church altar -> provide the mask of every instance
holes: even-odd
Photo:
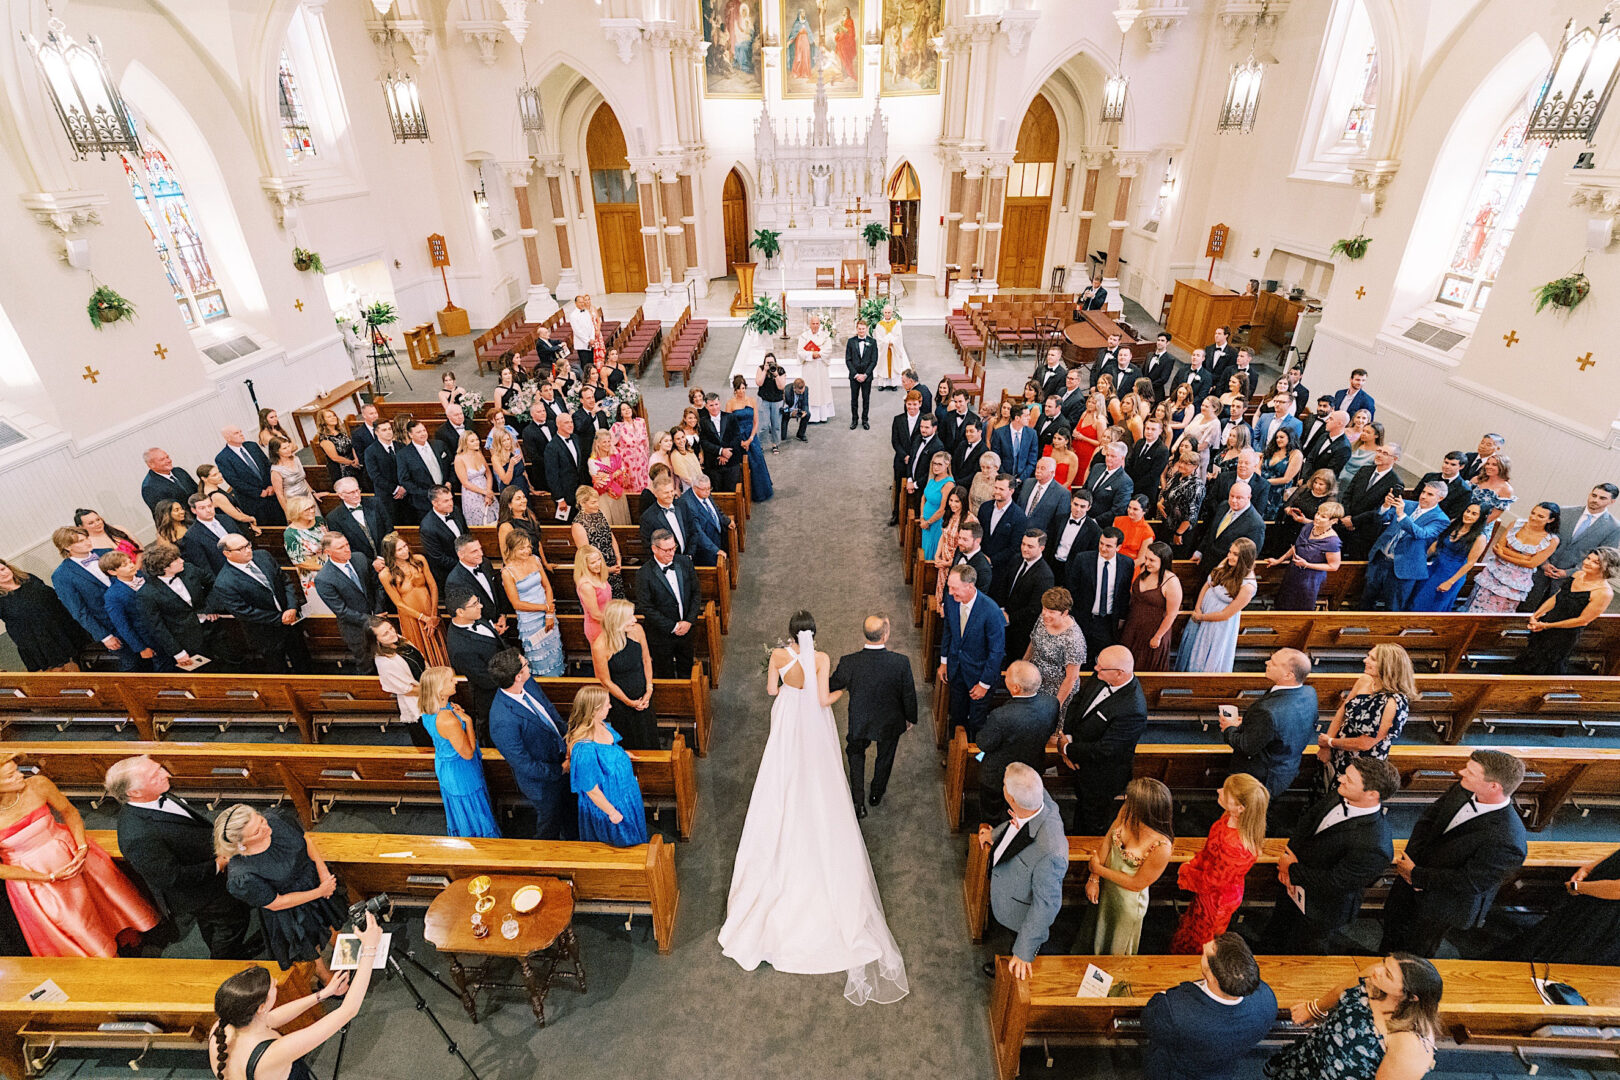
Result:
[[[854,334],[858,298],[852,290],[796,289],[785,292],[786,340],[779,336],[767,339],[746,331],[727,379],[742,374],[752,388],[755,375],[765,352],[772,351],[791,380],[802,376],[802,366],[796,353],[800,334],[807,328],[809,313],[813,311],[827,312],[833,319],[832,355],[828,359],[829,378],[837,399],[842,400],[842,391],[848,388],[849,379],[843,360],[844,342]]]

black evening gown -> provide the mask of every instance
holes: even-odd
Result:
[[[1503,959],[1529,960],[1535,962],[1604,965],[1620,965],[1620,900],[1608,900],[1586,895],[1569,895],[1558,902],[1540,923],[1502,947]],[[1620,848],[1590,871],[1586,881],[1609,881],[1620,879]]]
[[[78,660],[83,649],[89,645],[88,635],[71,617],[52,589],[37,576],[31,576],[12,591],[0,594],[0,616],[28,671],[38,671],[58,667],[70,661]]]
[[[643,710],[635,710],[613,697],[610,701],[609,722],[620,735],[624,749],[649,750],[659,749],[659,740],[655,714],[651,706]],[[625,645],[608,660],[608,668],[611,678],[628,697],[638,698],[647,690],[642,643],[626,636]]]
[[[347,916],[346,892],[340,882],[331,896],[279,911],[267,907],[279,895],[315,889],[319,884],[318,871],[306,848],[304,830],[294,821],[273,810],[264,814],[272,829],[271,846],[257,855],[234,855],[227,866],[227,887],[232,896],[259,910],[271,956],[283,965],[313,960],[324,952],[332,932]]]

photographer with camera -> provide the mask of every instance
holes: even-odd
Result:
[[[360,933],[361,947],[352,980],[348,972],[340,973],[317,992],[277,1007],[277,989],[267,968],[253,966],[222,982],[215,996],[216,1024],[210,1034],[210,1066],[218,1080],[315,1080],[305,1058],[357,1016],[367,990],[383,930],[369,909]],[[323,1000],[343,996],[341,1005],[306,1027],[282,1037],[277,1030]]]
[[[276,812],[265,815],[242,803],[223,810],[214,823],[214,848],[216,856],[227,860],[225,870],[229,894],[259,911],[270,956],[284,966],[314,960],[318,977],[326,982],[333,976],[323,956],[333,931],[343,923],[349,911],[336,879],[321,857],[312,834],[306,834],[297,822]]]
[[[787,384],[785,372],[777,362],[774,353],[766,352],[756,374],[755,380],[759,399],[764,410],[763,429],[772,454],[778,453],[780,439],[787,434],[781,429],[784,397]]]

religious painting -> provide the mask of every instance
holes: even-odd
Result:
[[[710,44],[705,59],[705,96],[711,98],[763,99],[763,68],[761,22],[761,0],[700,0],[701,31]]]
[[[933,41],[943,33],[943,0],[882,0],[881,96],[901,96],[939,93],[941,62]]]
[[[782,48],[783,98],[810,98],[815,95],[818,70],[831,97],[861,97],[862,91],[863,41],[863,13],[861,0],[785,0],[783,15],[785,29]]]

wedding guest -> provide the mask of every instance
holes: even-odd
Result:
[[[306,614],[331,614],[324,602],[315,591],[314,580],[325,561],[322,544],[326,531],[325,527],[317,512],[317,503],[313,497],[300,496],[288,501],[285,508],[288,522],[283,534],[284,548],[288,560],[298,572],[302,593],[301,606],[306,609]]]
[[[712,565],[716,562],[717,550],[710,547],[706,537],[693,518],[689,504],[678,503],[674,495],[674,484],[672,476],[661,474],[652,480],[653,502],[644,504],[639,525],[642,543],[650,547],[653,534],[661,530],[670,532],[679,552],[692,558],[694,562]],[[611,531],[598,524],[586,531],[587,538],[601,550],[606,551]]]
[[[469,428],[461,437],[454,456],[453,466],[461,488],[460,502],[461,516],[469,527],[496,524],[498,512],[496,504],[497,497],[489,463],[483,452],[478,434]]]
[[[400,617],[400,632],[430,666],[443,666],[449,662],[440,625],[438,585],[424,557],[413,554],[407,541],[397,532],[391,532],[383,538],[381,553],[385,567],[378,573],[379,582]]]
[[[1266,820],[1271,796],[1263,784],[1246,773],[1232,773],[1217,792],[1217,802],[1223,813],[1211,829],[1205,844],[1178,870],[1177,886],[1195,896],[1183,913],[1169,947],[1169,953],[1189,955],[1199,953],[1226,932],[1231,918],[1242,904],[1246,875],[1261,852],[1266,836]]]
[[[508,488],[502,490],[498,499],[498,509],[496,525],[496,539],[497,549],[503,550],[507,538],[514,533],[520,533],[528,537],[535,550],[540,551],[541,523],[534,509],[534,497],[524,488]]]
[[[1046,790],[1037,770],[1016,760],[1005,767],[1002,793],[1010,819],[994,828],[983,823],[976,834],[979,847],[989,851],[990,878],[989,901],[994,924],[1013,936],[1008,964],[1014,979],[1028,981],[1033,961],[1050,936],[1051,926],[1062,906],[1064,879],[1069,867],[1069,854],[1058,806]],[[994,959],[983,964],[982,973],[991,979],[996,975]]]
[[[635,607],[627,600],[610,600],[603,611],[601,631],[591,645],[593,673],[612,698],[610,719],[627,749],[653,750],[661,747],[656,716],[650,705],[653,694],[653,665],[646,634],[636,619]]]
[[[1496,959],[1583,965],[1613,965],[1620,962],[1620,848],[1601,859],[1593,858],[1577,868],[1565,884],[1568,896],[1561,898],[1538,923],[1503,944],[1492,957]]]
[[[1147,1080],[1235,1080],[1248,1052],[1269,1034],[1276,1021],[1278,1008],[1274,992],[1261,978],[1259,968],[1246,942],[1237,933],[1222,933],[1201,948],[1202,981],[1182,983],[1152,996],[1142,1011],[1142,1025],[1147,1041],[1143,1051],[1143,1074]]]
[[[1134,498],[1144,499],[1146,508],[1150,510],[1157,504],[1162,477],[1170,460],[1170,447],[1166,437],[1164,420],[1151,416],[1143,421],[1142,437],[1132,444],[1125,461],[1125,468],[1132,481]]]
[[[1593,622],[1607,610],[1615,595],[1610,581],[1620,569],[1620,548],[1600,547],[1588,553],[1577,570],[1559,581],[1556,590],[1531,613],[1528,626],[1531,636],[1524,651],[1513,665],[1515,673],[1536,675],[1564,675],[1568,657],[1580,637],[1582,628]]]
[[[1559,584],[1582,565],[1587,554],[1598,548],[1620,546],[1620,525],[1609,512],[1609,508],[1620,493],[1620,487],[1610,483],[1602,483],[1591,487],[1584,505],[1560,507],[1559,549],[1537,569],[1531,592],[1521,604],[1520,611],[1533,611],[1556,590]],[[1458,485],[1466,486],[1459,478]]]
[[[454,693],[456,672],[446,667],[430,667],[420,676],[418,701],[421,722],[432,738],[435,752],[434,764],[444,808],[448,835],[464,837],[499,837],[501,833],[495,820],[483,768],[479,742],[472,719],[450,699]]]
[[[214,463],[228,490],[233,490],[242,503],[243,510],[261,525],[272,525],[284,522],[272,483],[270,462],[260,444],[247,441],[240,427],[229,425],[220,429],[225,445],[214,457]],[[199,475],[200,490],[209,490]]]
[[[535,555],[531,541],[522,532],[513,532],[507,539],[500,576],[506,603],[515,614],[519,643],[535,676],[543,678],[560,677],[566,672],[566,660],[562,637],[556,614],[556,594],[541,559]]]
[[[204,464],[197,467],[199,491],[187,500],[189,511],[195,523],[213,520],[214,516],[220,516],[222,526],[241,533],[258,535],[262,532],[257,521],[243,510],[229,485],[216,465]],[[203,518],[200,508],[204,498],[212,509],[208,518]],[[224,535],[216,533],[216,540]]]
[[[343,431],[337,413],[329,408],[318,411],[315,421],[316,433],[314,444],[324,457],[329,470],[328,475],[334,480],[345,477],[357,479],[364,474],[364,469],[352,437]]]
[[[75,510],[74,525],[84,530],[90,541],[90,551],[97,556],[112,551],[122,552],[138,562],[142,547],[135,538],[120,528],[108,524],[97,511],[82,508]]]
[[[993,823],[1000,818],[1005,771],[1010,764],[1020,762],[1037,771],[1044,770],[1047,744],[1058,722],[1059,712],[1056,699],[1040,693],[1041,675],[1033,664],[1016,659],[1004,673],[1003,682],[1012,698],[989,713],[975,740],[980,753],[979,776],[979,809],[981,822]]]
[[[420,519],[420,515],[412,516],[412,504],[400,474],[402,458],[399,446],[394,442],[394,425],[385,419],[376,425],[377,439],[364,451],[364,462],[371,487],[380,505],[386,512],[390,523]]]
[[[1184,551],[1189,547],[1195,534],[1194,526],[1205,495],[1205,482],[1196,449],[1183,443],[1173,464],[1169,468],[1158,506],[1158,513],[1174,549]]]
[[[986,445],[980,438],[978,425],[969,423],[964,426],[964,436],[953,454],[952,474],[956,481],[968,487],[970,499],[970,512],[976,515],[980,506],[992,497],[996,477],[1000,474],[1001,460],[999,455],[987,450]]]
[[[451,450],[439,442],[429,439],[426,425],[417,419],[407,425],[408,444],[399,449],[395,459],[398,484],[405,489],[406,514],[403,518],[396,512],[394,519],[396,524],[423,519],[434,508],[434,488],[448,487],[455,474],[451,464]]]
[[[1017,561],[1009,568],[1010,572],[1006,577],[995,581],[996,593],[993,598],[1002,608],[1007,624],[1004,647],[1004,657],[1021,658],[1027,650],[1032,630],[1041,612],[1041,598],[1054,584],[1053,570],[1044,558],[1046,535],[1037,529],[1028,529],[1022,537]],[[1009,583],[1003,588],[1000,580],[1005,580]]]
[[[1085,888],[1088,902],[1075,943],[1078,951],[1095,955],[1135,955],[1138,949],[1142,924],[1149,902],[1148,890],[1169,864],[1174,838],[1172,822],[1173,800],[1170,790],[1160,781],[1145,777],[1132,780],[1124,789],[1124,803],[1108,829],[1089,856],[1089,874]]]
[[[1419,480],[1416,486],[1408,492],[1409,497],[1415,498],[1424,485],[1431,481],[1438,481],[1445,485],[1446,491],[1440,504],[1448,518],[1455,520],[1470,501],[1473,487],[1460,475],[1466,457],[1462,452],[1453,450],[1447,453],[1443,459],[1440,471],[1426,473]],[[1570,512],[1578,513],[1578,509]]]
[[[367,635],[368,653],[384,691],[395,695],[400,708],[402,722],[414,745],[426,747],[433,744],[422,723],[418,700],[421,676],[428,666],[420,651],[404,639],[391,620],[383,616],[373,615],[368,622]]]
[[[1282,508],[1284,492],[1293,486],[1304,466],[1304,457],[1297,444],[1297,437],[1292,428],[1278,427],[1273,432],[1262,453],[1259,471],[1259,483],[1262,489],[1262,499],[1259,507],[1262,517],[1269,521],[1275,518]],[[1285,403],[1290,399],[1279,397],[1279,402]]]
[[[1041,597],[1041,613],[1031,632],[1029,645],[1023,658],[1035,665],[1041,676],[1041,693],[1057,700],[1061,714],[1066,711],[1072,698],[1086,659],[1084,638],[1071,614],[1072,596],[1065,587],[1049,588]]]
[[[538,683],[532,677],[526,660],[519,649],[504,649],[491,658],[488,667],[490,677],[501,687],[490,708],[490,739],[501,753],[522,793],[535,811],[534,839],[543,840],[573,839],[576,835],[574,811],[565,772],[567,752],[566,725]]]
[[[1560,542],[1557,534],[1560,510],[1555,503],[1543,502],[1534,506],[1526,520],[1497,529],[1494,542],[1480,564],[1467,612],[1514,612],[1533,587],[1533,572],[1554,554]]]
[[[1430,547],[1431,562],[1427,578],[1414,593],[1409,610],[1420,612],[1454,611],[1461,592],[1460,585],[1467,580],[1469,571],[1478,561],[1490,539],[1490,533],[1485,527],[1485,516],[1480,504],[1468,503],[1452,521],[1449,527]]]
[[[1131,781],[1135,748],[1147,725],[1146,697],[1132,666],[1131,654],[1122,646],[1112,645],[1099,652],[1094,659],[1094,673],[1072,696],[1058,739],[1059,765],[1071,771],[1076,800],[1075,832],[1083,836],[1098,836],[1106,828],[1114,801]]]
[[[1292,1007],[1292,1021],[1313,1026],[1307,1037],[1274,1055],[1264,1066],[1266,1080],[1320,1080],[1325,1077],[1375,1077],[1379,1080],[1420,1080],[1435,1065],[1434,1044],[1443,1032],[1438,1014],[1443,987],[1442,979],[1429,960],[1395,951],[1354,982]]]
[[[1095,550],[1072,554],[1068,560],[1066,587],[1077,600],[1076,620],[1085,638],[1087,655],[1096,658],[1104,648],[1115,643],[1128,615],[1135,567],[1133,561],[1118,552],[1122,534],[1111,526],[1100,531]]]
[[[156,543],[145,553],[149,584],[138,592],[144,627],[157,657],[159,670],[174,671],[190,663],[194,657],[207,657],[214,662],[206,669],[210,674],[228,670],[224,662],[221,636],[215,630],[218,615],[209,611],[207,602],[215,580],[205,567],[187,565],[179,550],[168,544]]]
[[[227,563],[217,576],[208,600],[211,611],[235,618],[242,627],[252,666],[263,674],[282,674],[290,668],[295,673],[308,673],[312,665],[302,631],[294,625],[299,619],[303,589],[289,581],[267,552],[256,551],[246,538],[234,535],[219,542]]]
[[[1134,561],[1138,561],[1144,546],[1153,542],[1155,535],[1152,525],[1146,520],[1151,501],[1146,494],[1133,494],[1127,504],[1125,514],[1114,518],[1111,525],[1122,533],[1120,551]]]
[[[1233,671],[1241,615],[1259,590],[1254,571],[1256,544],[1246,536],[1233,541],[1224,559],[1213,568],[1203,585],[1178,645],[1175,671],[1214,673]]]
[[[1004,649],[1006,620],[1000,609],[977,589],[977,574],[971,565],[958,565],[950,571],[942,621],[944,625],[938,676],[948,684],[950,727],[964,726],[971,742],[989,712],[991,687],[1000,672]]]
[[[443,409],[447,420],[432,432],[431,440],[440,445],[445,456],[452,458],[457,454],[465,435],[476,432],[467,422],[463,409],[458,404],[450,404]]]
[[[648,475],[649,434],[646,420],[637,415],[633,406],[626,401],[619,401],[614,409],[615,420],[610,429],[613,446],[623,462],[627,474],[626,489],[632,491],[640,491],[646,486]]]
[[[382,540],[389,530],[389,520],[375,495],[369,498],[362,495],[358,482],[351,477],[334,482],[334,491],[340,501],[326,516],[326,525],[329,533],[336,532],[346,537],[356,558],[376,572],[381,566],[380,554]]]
[[[277,411],[269,408],[259,408],[258,413],[258,423],[257,442],[265,451],[272,462],[276,459],[269,451],[269,444],[272,439],[279,439],[285,442],[292,443],[292,437],[280,423]]]
[[[105,594],[113,579],[99,568],[99,558],[91,551],[91,541],[85,529],[76,526],[57,528],[52,535],[52,542],[62,559],[52,574],[52,584],[58,598],[75,622],[94,640],[109,652],[114,665],[118,671],[134,671],[138,662],[132,650],[117,636],[106,611]]]
[[[349,433],[355,454],[364,466],[365,452],[378,440],[376,431],[379,421],[379,412],[375,404],[369,401],[361,407],[358,422]]]
[[[269,447],[271,486],[275,497],[284,513],[291,522],[289,506],[296,499],[314,499],[315,493],[309,483],[303,466],[297,457],[297,447],[292,441],[278,439],[271,439]]]
[[[1480,504],[1486,513],[1488,522],[1494,522],[1504,510],[1517,501],[1512,485],[1508,482],[1511,474],[1511,462],[1507,455],[1498,452],[1484,460],[1478,476],[1472,479],[1473,487],[1469,500]]]
[[[184,507],[189,496],[197,491],[197,482],[186,470],[175,467],[168,452],[160,448],[155,447],[147,450],[142,458],[148,469],[141,482],[141,497],[148,507],[155,511],[159,502],[172,499]]]
[[[372,674],[368,646],[368,631],[371,618],[381,606],[380,590],[373,569],[365,560],[356,559],[348,538],[334,529],[321,536],[321,553],[325,562],[315,576],[314,589],[319,598],[337,619],[340,632],[357,671],[362,674]]]
[[[1306,475],[1302,469],[1303,480],[1289,495],[1276,519],[1275,525],[1268,529],[1263,551],[1267,557],[1277,557],[1296,539],[1298,527],[1311,524],[1323,503],[1333,502],[1341,507],[1339,516],[1343,516],[1342,504],[1337,501],[1337,482],[1333,473],[1324,469]]]
[[[228,806],[214,821],[214,853],[225,865],[228,892],[240,902],[257,909],[270,956],[284,967],[314,961],[317,978],[328,981],[333,977],[324,957],[333,933],[347,918],[347,899],[320,853],[315,834],[305,832],[294,818],[275,809],[263,814],[241,803]]]
[[[1052,462],[1054,481],[1064,487],[1079,483],[1083,475],[1083,464],[1079,456],[1074,451],[1069,429],[1060,425],[1049,431],[1050,441],[1043,451],[1041,460]]]
[[[490,704],[498,687],[488,674],[487,665],[490,658],[503,647],[501,636],[507,627],[504,617],[491,622],[484,618],[484,608],[476,591],[449,594],[447,605],[454,615],[446,631],[446,649],[454,672],[468,680],[468,691],[472,706],[471,716],[479,734],[486,733]]]
[[[591,452],[586,462],[592,485],[598,494],[602,511],[610,525],[631,525],[627,496],[630,479],[625,460],[615,451],[612,436],[606,430],[597,432],[593,439]]]
[[[1439,504],[1444,492],[1444,483],[1435,481],[1423,486],[1415,503],[1405,500],[1399,488],[1388,493],[1380,519],[1385,526],[1371,548],[1361,602],[1363,609],[1372,610],[1381,602],[1390,613],[1409,610],[1412,598],[1428,576],[1427,553],[1432,543],[1445,531],[1449,522]]]
[[[1417,697],[1412,662],[1406,650],[1392,642],[1373,646],[1364,659],[1362,672],[1338,707],[1326,733],[1318,736],[1318,758],[1326,767],[1323,771],[1324,789],[1329,792],[1335,790],[1337,778],[1351,762],[1367,756],[1387,760],[1390,748],[1400,737],[1409,716],[1410,705]]]
[[[1012,477],[1006,473],[997,473],[993,480],[989,499],[974,509],[970,492],[970,510],[975,516],[983,529],[985,550],[993,566],[1012,567],[1017,561],[1020,542],[1028,526],[1023,511],[1012,499]],[[999,589],[991,590],[987,585],[987,591],[999,596]],[[987,462],[996,455],[986,455]]]
[[[1372,421],[1364,411],[1356,413],[1352,427],[1345,432],[1352,449],[1345,463],[1338,471],[1338,480],[1341,487],[1348,494],[1355,478],[1367,468],[1376,466],[1379,451],[1385,447],[1383,425]]]
[[[27,671],[79,671],[79,656],[90,641],[88,634],[72,617],[54,590],[41,579],[26,573],[5,560],[0,560],[0,618]]]
[[[25,777],[12,754],[0,754],[0,877],[30,953],[35,957],[68,956],[115,957],[122,947],[134,948],[142,935],[160,922],[158,914],[97,843],[86,836],[81,815],[54,783],[39,772]]]
[[[98,560],[99,569],[111,579],[103,600],[109,621],[118,637],[137,657],[137,671],[154,671],[159,664],[156,651],[152,644],[152,634],[139,602],[139,592],[146,585],[135,561],[120,550],[104,553]],[[168,670],[174,670],[172,661],[165,657]]]
[[[1266,567],[1287,566],[1274,603],[1275,611],[1315,611],[1319,593],[1328,573],[1337,570],[1341,563],[1341,541],[1334,525],[1344,514],[1343,505],[1329,501],[1319,504],[1312,522],[1299,529],[1295,542],[1279,555],[1266,561]],[[1279,526],[1289,523],[1279,520]]]
[[[508,428],[500,427],[492,430],[488,440],[488,451],[494,487],[498,493],[512,488],[527,489],[528,480],[523,459],[521,444]]]
[[[690,675],[694,661],[694,647],[691,635],[694,619],[702,607],[695,573],[690,559],[677,553],[674,536],[666,529],[658,529],[651,536],[651,559],[638,570],[636,586],[636,611],[642,618],[656,678],[685,678]]]
[[[922,487],[920,512],[921,550],[924,558],[934,559],[942,548],[941,539],[947,509],[947,498],[957,487],[961,489],[960,501],[968,503],[967,485],[958,485],[950,472],[951,458],[947,451],[939,450],[932,455],[926,482]],[[971,506],[966,510],[971,519]]]
[[[1171,631],[1180,609],[1183,587],[1172,567],[1173,555],[1168,545],[1154,541],[1145,547],[1136,561],[1136,574],[1132,585],[1127,617],[1120,631],[1120,643],[1131,651],[1136,671],[1165,671],[1169,664]]]
[[[578,831],[580,840],[602,842],[617,847],[630,847],[647,842],[649,836],[641,790],[634,774],[631,760],[620,744],[620,736],[606,723],[610,708],[608,691],[596,686],[584,686],[574,695],[567,733],[568,752],[567,765],[571,789],[578,795]]]
[[[600,550],[588,543],[577,547],[573,570],[575,594],[582,611],[587,644],[593,644],[601,632],[601,620],[607,604],[614,597],[608,577],[607,565]]]
[[[466,521],[449,486],[441,484],[433,487],[428,491],[429,509],[421,518],[418,536],[423,555],[442,593],[448,575],[456,564],[456,546],[461,538],[469,535]]]
[[[671,432],[672,443],[667,462],[677,484],[677,495],[688,491],[702,471],[701,459],[696,450],[698,444],[695,437],[679,428]]]
[[[1069,509],[1066,519],[1061,518],[1055,522],[1051,533],[1052,543],[1048,545],[1048,556],[1054,567],[1054,579],[1066,584],[1069,580],[1069,566],[1079,554],[1089,551],[1095,551],[1101,534],[1100,526],[1089,517],[1090,492],[1082,487],[1069,490]]]

